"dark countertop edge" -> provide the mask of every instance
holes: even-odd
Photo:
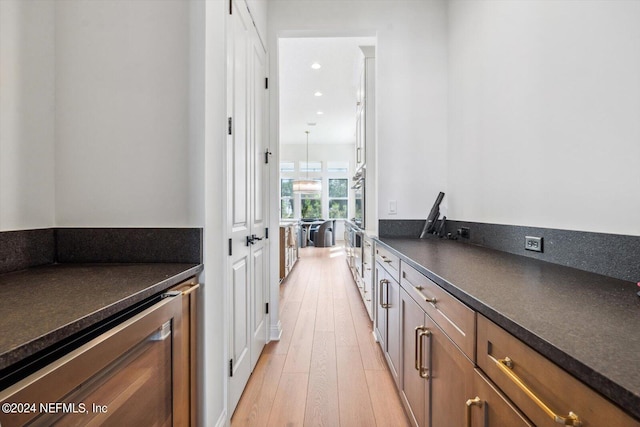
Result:
[[[378,238],[378,234],[376,231],[368,229],[364,229],[357,225],[353,222],[350,220],[347,219],[343,220],[345,227],[347,226],[352,228],[356,230],[357,233],[360,233],[369,238],[374,239]]]
[[[598,372],[594,370],[569,354],[560,350],[551,343],[526,329],[513,320],[503,315],[491,307],[486,305],[472,296],[407,256],[379,238],[374,238],[375,242],[383,245],[438,285],[474,310],[492,321],[554,363],[633,416],[640,419],[640,397]]]
[[[173,276],[156,283],[144,289],[99,310],[89,313],[85,316],[51,331],[46,334],[27,342],[0,355],[0,370],[6,369],[15,363],[19,359],[23,359],[55,345],[62,340],[91,326],[154,295],[164,291],[175,285],[196,275],[203,271],[203,264],[198,264]]]

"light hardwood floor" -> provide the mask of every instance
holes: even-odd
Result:
[[[242,396],[231,421],[232,427],[249,426],[346,426],[410,426],[381,351],[372,334],[372,324],[348,269],[343,248],[339,246],[331,248],[303,248],[300,252],[300,259],[280,288],[280,315],[283,332],[280,341],[269,343],[265,348]]]

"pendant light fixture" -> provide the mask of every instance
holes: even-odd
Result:
[[[293,181],[293,192],[298,193],[305,194],[309,194],[320,193],[322,186],[321,181],[316,179],[309,179],[309,154],[308,156],[309,148],[309,135],[310,131],[305,131],[306,135],[306,179],[298,179]]]

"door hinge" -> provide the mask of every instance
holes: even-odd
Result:
[[[230,237],[228,240],[228,250],[229,256],[232,256],[232,240]]]
[[[233,8],[232,4],[233,0],[229,0],[229,14],[232,15],[232,10]]]
[[[265,89],[268,89],[268,77],[265,77]]]
[[[233,377],[233,359],[230,359],[229,364],[229,376],[232,377]]]
[[[267,301],[266,306],[266,314],[269,314],[269,304]]]
[[[232,135],[232,117],[229,117],[228,120],[228,135]]]
[[[265,228],[265,238],[268,239],[269,237],[269,228],[267,228],[269,227]]]
[[[269,156],[273,154],[269,151],[268,147],[265,152],[265,164],[268,164],[269,162]]]

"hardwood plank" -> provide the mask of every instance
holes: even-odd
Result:
[[[314,338],[312,359],[305,413],[305,426],[339,426],[339,419],[337,365],[335,343],[335,337],[332,332],[316,331]]]
[[[313,338],[315,327],[315,321],[318,302],[318,290],[319,280],[318,273],[321,266],[316,261],[310,271],[308,283],[302,298],[301,307],[296,322],[283,372],[309,372],[313,342]]]
[[[267,426],[279,427],[286,426],[302,426],[304,421],[308,379],[308,373],[282,373]]]
[[[282,330],[282,333],[279,341],[273,341],[268,344],[263,351],[263,353],[270,354],[282,354],[286,355],[289,350],[290,343],[298,316],[302,305],[302,301],[291,301],[287,303],[287,309],[282,312],[280,317]]]
[[[315,312],[308,309],[301,309],[290,343],[287,354],[287,358],[285,363],[284,372],[309,372],[313,340]]]
[[[406,418],[381,350],[371,335],[371,325],[347,265],[343,251],[332,248],[311,248],[301,249],[301,258],[292,272],[281,285],[280,300],[280,317],[283,329],[281,340],[267,345],[253,373],[232,419],[232,427],[249,426],[297,426],[308,425],[331,426],[367,426],[404,425]]]
[[[272,354],[267,354],[260,357],[255,369],[251,376],[250,380],[245,389],[231,421],[232,427],[255,427],[266,426],[275,398],[286,355]]]
[[[339,272],[329,263],[321,269],[321,273],[318,291],[318,299],[317,314],[315,322],[315,331],[327,331],[331,332],[335,330],[333,303],[333,296],[334,284],[340,279]]]
[[[348,300],[345,298],[334,298],[334,318],[335,324],[336,346],[358,346],[358,342],[355,330]]]
[[[374,414],[371,402],[370,393],[366,380],[366,376],[362,364],[358,346],[336,346],[338,381],[338,390],[340,406],[340,426],[346,426],[353,427],[357,426],[368,427],[376,425]],[[379,391],[372,390],[373,395]]]
[[[400,427],[405,426],[409,427],[410,423],[403,409],[401,401],[397,392],[395,393],[388,392],[390,390],[395,390],[395,384],[389,372],[377,370],[375,371],[365,371],[369,391],[377,427]],[[387,390],[386,393],[379,393],[378,390]]]
[[[362,359],[363,365],[365,370],[387,370],[386,360],[378,344],[373,337],[373,324],[369,317],[359,292],[354,283],[355,292],[352,290],[347,291],[353,322]]]
[[[300,268],[296,271],[291,273],[289,277],[281,286],[284,286],[283,292],[283,296],[285,300],[285,303],[291,301],[302,301],[305,292],[309,282],[309,275],[304,273],[306,272],[304,268]]]

